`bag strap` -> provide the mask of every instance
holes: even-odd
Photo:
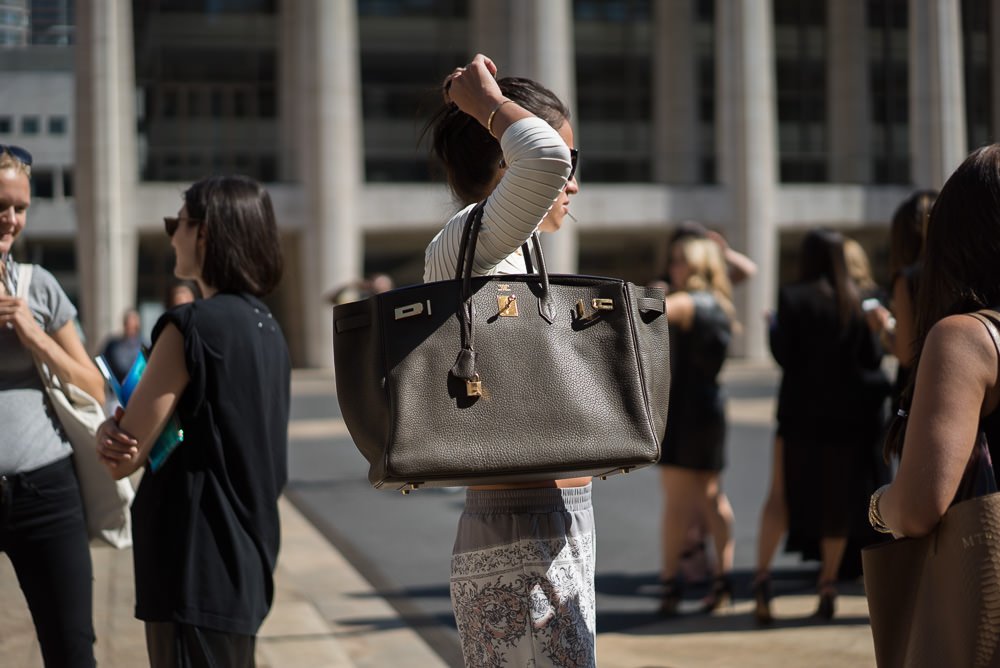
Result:
[[[17,292],[16,296],[26,299],[28,298],[30,283],[32,279],[34,264],[18,263],[18,275]]]
[[[474,337],[475,306],[472,297],[472,283],[475,252],[486,202],[484,200],[476,205],[467,215],[460,244],[456,269],[455,280],[462,280],[461,299],[458,312],[461,336],[461,348],[455,363],[450,371],[452,375],[470,382],[475,381],[477,376],[475,368],[476,357]],[[554,321],[554,299],[551,294],[548,273],[545,268],[541,245],[535,230],[523,246],[526,267],[530,274],[533,267],[531,252],[533,250],[541,288],[538,300],[539,315],[551,325]]]
[[[18,273],[17,296],[21,298],[28,299],[29,290],[34,268],[34,264],[24,263],[18,263]],[[49,372],[48,368],[34,353],[32,356],[37,370],[44,384],[47,388],[53,385],[53,375]]]
[[[995,492],[997,488],[995,474],[985,432],[980,428],[977,436],[977,440],[954,499],[953,503]],[[997,314],[990,309],[985,309],[967,314],[980,321],[985,327],[991,338],[1000,359],[1000,333],[996,325]]]

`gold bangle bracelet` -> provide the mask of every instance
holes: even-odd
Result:
[[[891,529],[885,523],[880,514],[879,503],[883,494],[889,485],[883,485],[872,494],[870,500],[868,518],[871,525],[875,530],[881,533],[891,533]]]
[[[499,109],[507,103],[514,102],[510,99],[505,99],[502,101],[493,108],[488,117],[488,120],[486,126],[488,131],[490,135],[496,137],[492,130],[492,125],[495,115]]]

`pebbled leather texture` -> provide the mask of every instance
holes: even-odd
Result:
[[[1000,666],[1000,492],[958,502],[950,508],[932,533],[919,539],[905,538],[865,548],[861,553],[877,664],[880,668],[960,666],[975,668]],[[977,447],[986,446],[981,432]]]
[[[543,291],[537,274],[471,278],[471,309],[463,309],[461,279],[403,287],[359,302],[334,307],[334,352],[338,402],[355,444],[370,464],[369,481],[379,489],[522,482],[590,475],[607,475],[656,463],[666,425],[669,390],[669,341],[663,291],[609,278],[569,275],[548,275],[553,322],[540,315],[538,304]],[[452,372],[464,343],[460,313],[474,313],[474,366],[486,396],[466,397],[466,382]],[[518,305],[516,317],[501,316],[498,301],[513,298]],[[611,300],[611,310],[593,308],[594,300]]]

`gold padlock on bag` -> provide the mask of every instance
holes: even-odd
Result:
[[[482,384],[478,372],[473,379],[465,379],[467,394],[468,397],[483,397],[483,391]]]

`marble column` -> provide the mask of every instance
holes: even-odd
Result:
[[[960,8],[960,0],[909,0],[910,109],[911,179],[916,187],[940,188],[944,181],[967,155],[967,144]]]
[[[827,115],[829,131],[829,181],[836,183],[870,183],[872,178],[871,88],[869,74],[869,57],[868,40],[863,37],[867,34],[866,0],[835,0],[827,3],[828,55]]]
[[[75,174],[75,202],[78,231],[76,253],[81,286],[81,321],[89,350],[94,351],[108,334],[118,331],[124,311],[135,307],[136,293],[137,239],[133,214],[137,175],[134,96],[135,88],[131,4],[128,0],[79,0],[76,11]]]
[[[302,166],[301,179],[307,202],[307,223],[301,237],[301,253],[305,263],[302,300],[306,337],[306,365],[313,367],[332,367],[332,306],[323,298],[334,288],[361,276],[363,271],[363,253],[359,211],[363,174],[363,163],[358,24],[355,0],[310,0],[298,3],[293,15],[299,27],[300,43],[296,46],[286,44],[283,48],[294,49],[298,56],[301,86],[299,92],[301,120],[297,144]]]
[[[767,337],[762,315],[766,309],[772,308],[777,287],[777,231],[774,218],[777,181],[777,112],[776,108],[772,8],[770,0],[716,0],[717,71],[717,153],[719,157],[720,177],[731,199],[736,232],[731,242],[758,264],[758,273],[737,295],[737,308],[744,325],[743,350],[735,349],[730,352],[753,358],[764,358],[768,354]]]
[[[656,182],[681,185],[698,184],[701,160],[699,138],[697,59],[695,36],[695,19],[693,2],[659,2],[653,4],[653,29],[652,50],[653,108],[652,129],[654,146],[653,159],[653,177]]]

